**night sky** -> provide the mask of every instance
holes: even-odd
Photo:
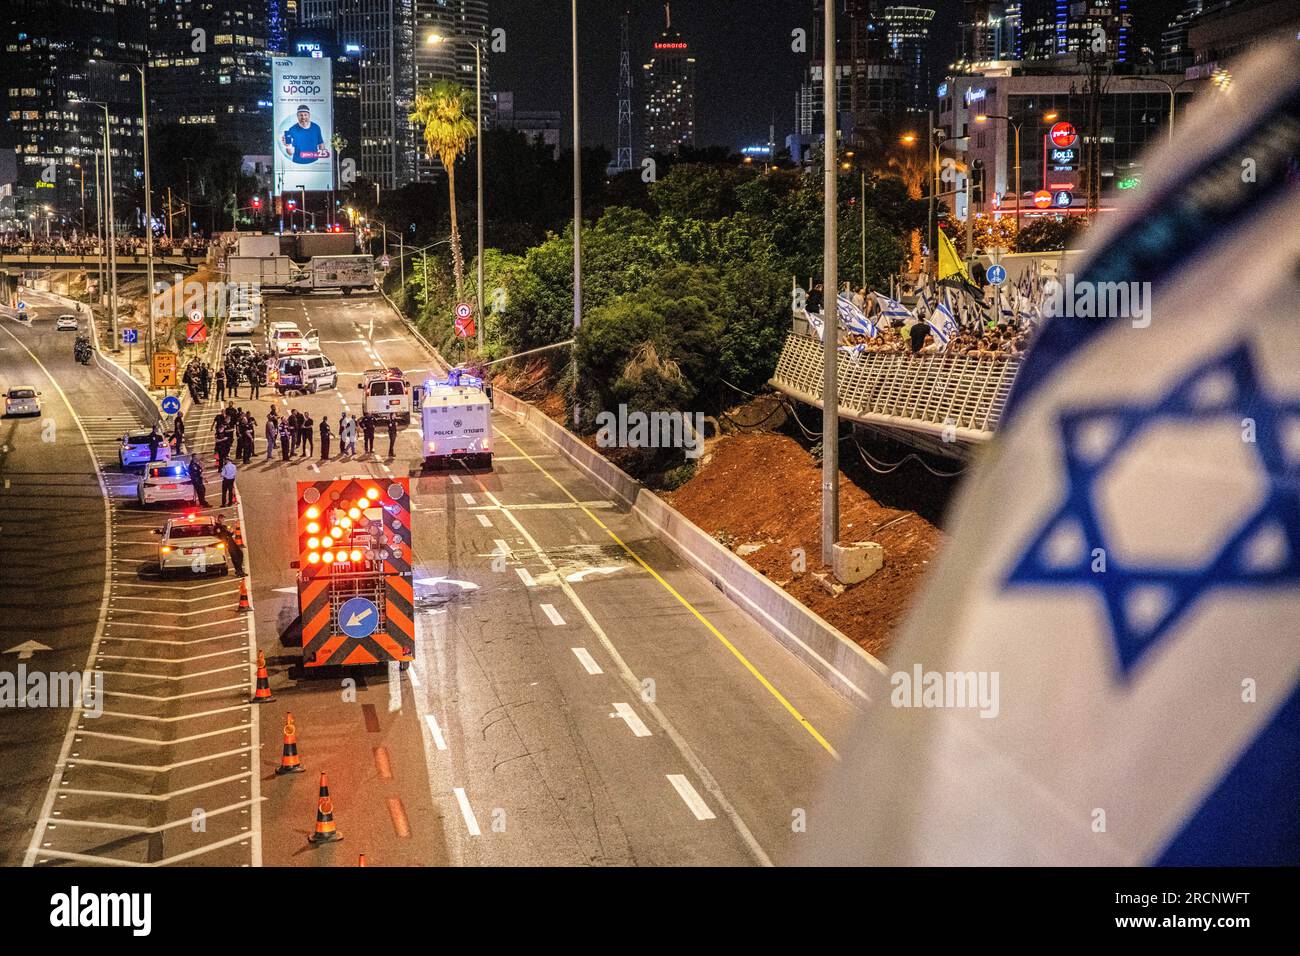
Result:
[[[738,146],[765,142],[774,113],[778,143],[793,129],[795,96],[807,65],[807,55],[792,53],[790,34],[795,27],[811,28],[812,0],[678,0],[672,3],[673,24],[691,44],[697,58],[697,144]],[[570,3],[566,0],[493,0],[490,6],[492,26],[507,30],[507,53],[492,55],[493,87],[515,92],[517,110],[563,110],[566,142],[570,136]],[[634,96],[639,96],[642,70],[651,43],[664,28],[663,4],[646,0],[579,0],[580,62],[584,145],[604,144],[612,150],[616,144],[620,17],[625,7],[632,10],[632,60]],[[936,8],[933,32],[935,82],[955,51],[960,0],[912,1]],[[1130,0],[1137,30],[1158,40],[1159,28],[1183,6],[1186,0]]]

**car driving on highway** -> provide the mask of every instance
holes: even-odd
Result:
[[[41,393],[32,386],[17,386],[9,388],[5,395],[5,416],[32,415],[40,415],[41,409],[39,398]]]
[[[153,461],[146,465],[137,483],[137,497],[141,507],[147,507],[152,504],[167,503],[197,504],[197,495],[190,476],[189,465],[185,462],[178,460]]]
[[[69,314],[65,314],[58,317],[55,324],[56,331],[77,331],[79,326],[77,316]]]
[[[156,529],[155,534],[161,535],[159,550],[159,568],[161,576],[165,577],[175,571],[186,571],[196,573],[219,570],[222,575],[228,573],[229,565],[225,545],[215,534],[215,519],[191,513],[183,517],[170,519],[162,529]]]
[[[150,446],[151,431],[145,429],[124,433],[119,450],[119,461],[123,470],[151,463]],[[165,440],[159,442],[153,461],[168,461],[171,457],[170,447]]]

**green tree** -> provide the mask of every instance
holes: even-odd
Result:
[[[475,106],[472,92],[453,81],[439,80],[417,93],[413,112],[409,116],[410,121],[422,126],[427,155],[440,160],[448,177],[450,228],[455,284],[458,297],[463,287],[464,262],[458,226],[455,183],[455,163],[476,135],[475,121],[469,117]]]

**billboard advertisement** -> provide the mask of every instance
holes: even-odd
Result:
[[[275,190],[280,193],[298,191],[326,191],[334,189],[332,81],[331,60],[321,57],[274,57],[272,74]]]

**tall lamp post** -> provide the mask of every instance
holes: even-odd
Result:
[[[571,0],[572,93],[573,125],[573,183],[574,205],[573,246],[574,281],[573,292],[574,335],[576,339],[582,320],[581,257],[582,195],[581,188],[581,156],[579,90],[578,33],[578,17],[577,0]],[[579,416],[577,401],[577,350],[576,345],[571,351],[575,425]]]
[[[476,307],[477,347],[481,351],[484,344],[484,319],[483,312],[484,290],[484,258],[485,236],[483,174],[482,78],[482,40],[463,36],[445,37],[437,33],[430,35],[428,43],[437,43],[459,41],[469,44],[474,49],[476,73],[476,153],[477,203],[476,209],[477,231],[477,283]]]
[[[834,548],[839,536],[838,467],[838,390],[837,386],[838,300],[837,224],[838,204],[836,73],[836,3],[825,2],[823,85],[824,95],[824,218],[823,333],[822,514],[821,531],[823,564],[833,565]]]
[[[1023,120],[1019,122],[1012,120],[1009,116],[998,114],[979,114],[975,117],[976,123],[984,123],[990,120],[1003,120],[1014,130],[1014,139],[1016,195],[1016,232],[1018,237],[1021,221],[1021,207],[1023,196],[1021,181],[1021,166],[1020,133]]]
[[[109,273],[110,334],[115,347],[118,339],[117,279],[115,242],[116,238],[111,155],[111,139],[109,110],[107,102],[87,100],[83,102],[100,107],[104,114],[103,146],[105,170],[105,185],[107,225],[106,236],[106,262]]]
[[[146,75],[146,71],[144,65],[139,65],[134,68],[139,72],[142,113],[145,223],[147,272],[147,311],[146,320],[148,324],[146,344],[146,365],[151,368],[155,349],[155,293],[153,225],[148,121]]]

